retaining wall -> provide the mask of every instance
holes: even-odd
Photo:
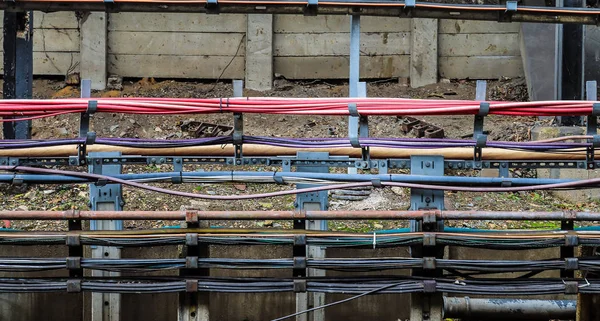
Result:
[[[108,73],[128,77],[147,77],[217,79],[230,62],[221,79],[253,77],[245,74],[248,64],[254,62],[245,60],[247,41],[254,41],[253,33],[266,32],[260,51],[272,57],[273,71],[290,79],[343,79],[348,77],[349,34],[350,18],[346,16],[319,16],[313,17],[282,15],[273,16],[272,25],[263,26],[259,29],[244,15],[171,14],[167,13],[107,13],[108,30],[82,31],[89,34],[80,34],[81,23],[85,23],[85,18],[78,19],[74,12],[44,13],[36,12],[34,16],[35,28],[34,37],[35,75],[64,75],[70,71],[78,71],[79,61],[86,63],[86,57],[79,57],[81,38],[92,39],[106,37],[106,67]],[[452,20],[440,20],[437,24],[439,57],[424,64],[439,65],[439,75],[444,78],[494,79],[502,76],[511,77],[523,76],[519,45],[519,24]],[[433,50],[426,47],[411,51],[411,44],[419,42],[413,38],[412,20],[389,17],[362,17],[361,30],[361,78],[410,77],[410,56]]]

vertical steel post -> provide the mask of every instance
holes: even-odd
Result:
[[[121,211],[124,204],[122,196],[122,186],[119,184],[108,184],[104,185],[98,183],[90,185],[90,203],[92,211]],[[92,293],[91,310],[91,321],[120,321],[120,301],[121,295],[117,293]],[[90,172],[95,174],[110,175],[117,175],[121,173],[121,164],[104,164],[104,159],[121,156],[121,152],[98,152],[96,153],[89,153],[90,161],[88,167]],[[92,258],[118,259],[121,258],[120,248],[112,246],[97,246],[92,248]],[[90,230],[122,230],[122,221],[118,220],[104,220],[102,221],[90,221]],[[93,277],[117,277],[121,273],[95,270],[91,272]]]
[[[297,210],[327,210],[328,206],[328,191],[320,191],[322,192],[304,193],[297,194],[296,205]],[[325,304],[325,293],[309,293],[305,292],[296,294],[296,307],[298,312],[313,307],[320,306]],[[296,220],[293,227],[299,229],[304,228],[308,230],[328,230],[327,220]],[[297,159],[314,161],[329,158],[329,153],[325,152],[298,152]],[[325,321],[325,311],[321,309],[307,314],[300,315],[295,319],[298,321]],[[305,258],[326,258],[325,248],[313,246],[306,246]],[[329,173],[329,167],[326,165],[322,166],[297,166],[297,172]],[[306,276],[326,276],[325,271],[313,269],[306,269]],[[314,187],[316,185],[306,184],[297,184],[298,189]],[[299,253],[294,253],[295,261],[300,258]]]
[[[561,56],[561,68],[559,68],[560,74],[558,78],[559,84],[559,99],[566,100],[582,100],[584,96],[585,55],[584,48],[584,40],[585,26],[580,24],[562,24],[562,33],[558,34],[563,37],[556,45],[560,45],[559,52]],[[561,126],[574,126],[583,124],[583,117],[579,116],[561,116],[556,118]],[[584,0],[561,0],[564,7],[568,7],[583,8],[586,4]]]
[[[16,12],[4,11],[3,28],[4,72],[3,99],[13,99],[32,98],[33,66],[33,11],[23,12]],[[8,122],[3,123],[3,133],[4,139],[27,139],[31,138],[31,120]]]
[[[424,293],[415,293],[411,294],[410,309],[410,321],[443,321],[443,294],[431,289],[431,284],[435,289],[435,281],[424,279],[429,284],[424,286]],[[444,209],[444,192],[442,191],[419,189],[411,189],[411,210]],[[411,156],[411,175],[421,175],[444,176],[444,158],[441,156]],[[422,246],[410,246],[410,252],[412,257],[424,258],[424,262],[431,261],[435,258],[439,258],[443,257],[443,247],[435,245],[435,238],[424,236]],[[443,221],[437,221],[435,215],[424,215],[423,219],[419,222],[414,220],[410,222],[411,231],[422,231],[426,232],[443,231]],[[431,278],[441,276],[439,271],[426,268],[425,263],[422,269],[412,269],[412,276],[428,277]]]

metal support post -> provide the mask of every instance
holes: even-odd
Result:
[[[209,258],[209,246],[205,244],[198,244],[198,233],[188,233],[186,236],[186,245],[184,249],[186,260],[186,268],[179,271],[180,275],[188,278],[186,281],[186,293],[179,293],[178,321],[210,321],[210,315],[209,308],[210,306],[210,296],[208,292],[198,292],[198,277],[210,276],[210,269],[198,268],[198,258]],[[186,222],[187,228],[204,228],[208,227],[207,221],[200,222],[195,211],[188,211],[186,214]]]
[[[33,66],[33,11],[22,12],[4,11],[3,28],[4,72],[3,99],[13,99],[32,98]],[[4,139],[31,139],[31,120],[25,120],[27,121],[3,122],[3,133]]]
[[[562,33],[559,32],[560,41],[556,41],[559,46],[558,51],[560,57],[561,67],[558,69],[559,73],[558,81],[559,95],[558,99],[567,100],[582,100],[584,96],[585,54],[584,49],[585,27],[580,24],[564,24],[558,28],[562,28]],[[564,126],[577,126],[583,124],[583,117],[579,116],[561,116],[557,118],[559,125]],[[567,7],[581,8],[586,6],[585,0],[557,0],[557,7],[562,1],[562,6]]]
[[[93,211],[121,211],[124,204],[122,196],[122,188],[120,184],[106,184],[100,181],[90,186],[90,206]],[[92,305],[91,321],[120,321],[120,294],[112,293],[92,293]],[[96,153],[89,153],[90,161],[88,167],[89,173],[108,175],[116,175],[121,174],[121,164],[103,164],[103,159],[114,157],[121,157],[121,152],[98,152]],[[92,248],[92,258],[118,259],[121,258],[120,248],[108,246],[97,246]],[[122,221],[118,220],[103,220],[101,221],[90,221],[90,230],[122,230]],[[117,277],[121,273],[95,270],[91,272],[93,277]]]
[[[357,92],[358,96],[356,97],[367,97],[367,93],[366,82],[358,82],[358,88]],[[357,168],[355,167],[349,167],[348,170],[348,174],[357,174]]]
[[[243,113],[234,113],[234,130],[233,134],[234,154],[235,160],[237,165],[241,165],[243,154],[242,155],[243,141]],[[243,80],[233,80],[233,97],[243,97],[243,88],[244,84]]]
[[[349,81],[349,97],[360,97],[359,92],[360,64],[360,16],[351,16],[350,41]],[[368,118],[359,114],[356,104],[351,103],[348,107],[349,108],[350,116],[348,119],[348,136],[353,147],[362,149],[362,161],[360,164],[362,168],[370,168],[370,162],[369,147],[364,147],[360,145],[360,138],[368,137]]]
[[[298,194],[296,200],[296,209],[301,211],[320,210],[327,210],[328,206],[328,191],[320,191],[322,192],[304,193]],[[325,304],[325,293],[314,293],[308,294],[304,292],[296,294],[296,308],[298,312],[313,307],[320,306]],[[317,230],[328,230],[327,220],[294,220],[294,228],[298,229]],[[329,152],[298,152],[297,157],[298,160],[320,160],[329,158]],[[321,309],[310,313],[301,315],[296,317],[296,321],[325,321],[325,311]],[[326,258],[325,249],[320,247],[312,246],[306,246],[307,252],[304,258],[304,263],[306,258]],[[330,168],[325,164],[324,166],[297,166],[297,172],[328,173]],[[313,269],[306,269],[305,276],[325,276],[325,271]],[[294,254],[294,261],[298,262],[303,260],[300,255],[301,249],[297,249]],[[297,184],[298,189],[314,187],[314,185],[308,184]],[[294,276],[297,277],[296,273],[301,272],[301,268],[297,269]]]
[[[443,294],[435,291],[435,281],[431,280],[425,279],[424,293],[415,293],[411,295],[410,321],[422,321],[426,320],[435,321],[439,321],[443,320]],[[428,266],[426,263],[433,262],[435,258],[443,258],[443,247],[436,246],[435,242],[435,238],[424,236],[422,246],[412,246],[410,249],[412,257],[417,257],[424,258],[424,264],[422,269],[413,269],[412,275],[417,276],[434,278],[440,276],[440,272],[435,270],[435,267]],[[444,195],[443,191],[416,189],[411,189],[411,210],[444,209]],[[411,175],[423,175],[444,176],[444,160],[442,156],[411,156]],[[411,221],[410,224],[411,231],[422,231],[426,232],[443,231],[444,227],[443,222],[436,219],[436,215],[424,215],[422,221]]]

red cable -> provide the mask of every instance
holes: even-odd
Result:
[[[365,116],[420,115],[470,115],[477,114],[480,108],[480,101],[444,100],[424,100],[397,98],[228,98],[120,98],[92,99],[97,101],[97,112],[114,113],[168,115],[179,114],[244,113],[313,115],[336,116],[349,116],[348,103],[355,103],[360,114]],[[544,101],[542,102],[490,102],[489,114],[516,116],[578,116],[591,114],[594,101]],[[82,113],[88,109],[88,99],[58,99],[56,100],[0,100],[0,117],[22,117],[26,119],[34,119],[72,113]],[[12,121],[10,118],[2,121]]]

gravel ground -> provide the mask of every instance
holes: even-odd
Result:
[[[131,137],[169,139],[190,137],[194,134],[182,126],[195,121],[232,125],[231,115],[163,116],[97,114],[92,121],[92,127],[101,137]],[[446,208],[460,210],[557,210],[561,209],[598,210],[597,202],[581,204],[560,200],[544,192],[503,194],[481,193],[446,193]],[[0,210],[52,210],[87,209],[88,194],[86,185],[62,186],[45,185],[24,187],[0,186]],[[127,210],[179,210],[185,206],[212,210],[275,210],[294,209],[294,196],[229,202],[195,200],[141,191],[124,187],[124,197]],[[342,117],[249,115],[245,119],[245,132],[250,135],[289,137],[344,137],[347,131],[346,120]],[[227,83],[180,82],[172,80],[144,79],[125,82],[123,91],[94,91],[93,97],[226,97],[232,95],[232,86]],[[368,96],[373,97],[400,97],[446,99],[474,99],[476,83],[466,80],[455,81],[413,89],[393,80],[368,83]],[[246,96],[318,97],[344,97],[348,95],[347,84],[342,82],[293,82],[278,78],[274,90],[264,93],[245,91]],[[400,210],[409,208],[409,192],[403,189],[373,190],[370,197],[362,201],[330,200],[330,209],[367,210]],[[529,130],[536,120],[532,118],[491,116],[486,119],[485,130],[490,131],[490,139],[497,140],[524,141],[529,139]],[[158,184],[163,187],[202,194],[250,194],[279,190],[286,188],[274,185],[242,184],[237,185],[193,184],[178,185]],[[38,139],[75,137],[78,129],[78,115],[69,115],[33,121],[33,136]],[[525,101],[528,97],[523,79],[501,79],[488,83],[488,97],[495,100]],[[453,138],[472,135],[472,117],[453,116],[449,117],[423,117],[422,119],[445,129],[446,136]],[[55,80],[39,79],[34,82],[34,94],[36,98],[52,98],[75,97],[79,95],[78,89]],[[366,231],[406,227],[405,222],[372,221],[332,222],[328,225],[334,230]],[[465,226],[481,228],[536,228],[557,227],[554,222],[480,222],[448,222],[452,226]],[[396,117],[373,117],[370,121],[372,136],[402,137]],[[290,221],[215,221],[212,226],[245,227],[290,227]],[[67,226],[61,222],[29,221],[14,221],[11,227],[28,230],[64,230]],[[125,227],[132,229],[175,226],[181,222],[161,221],[125,221]],[[170,170],[166,166],[125,166],[123,172],[144,172]],[[191,167],[186,170],[226,170],[227,167],[211,166]],[[535,177],[535,171],[517,171],[512,175]],[[271,171],[278,169],[258,166],[248,170]],[[474,175],[467,172],[459,175]]]

